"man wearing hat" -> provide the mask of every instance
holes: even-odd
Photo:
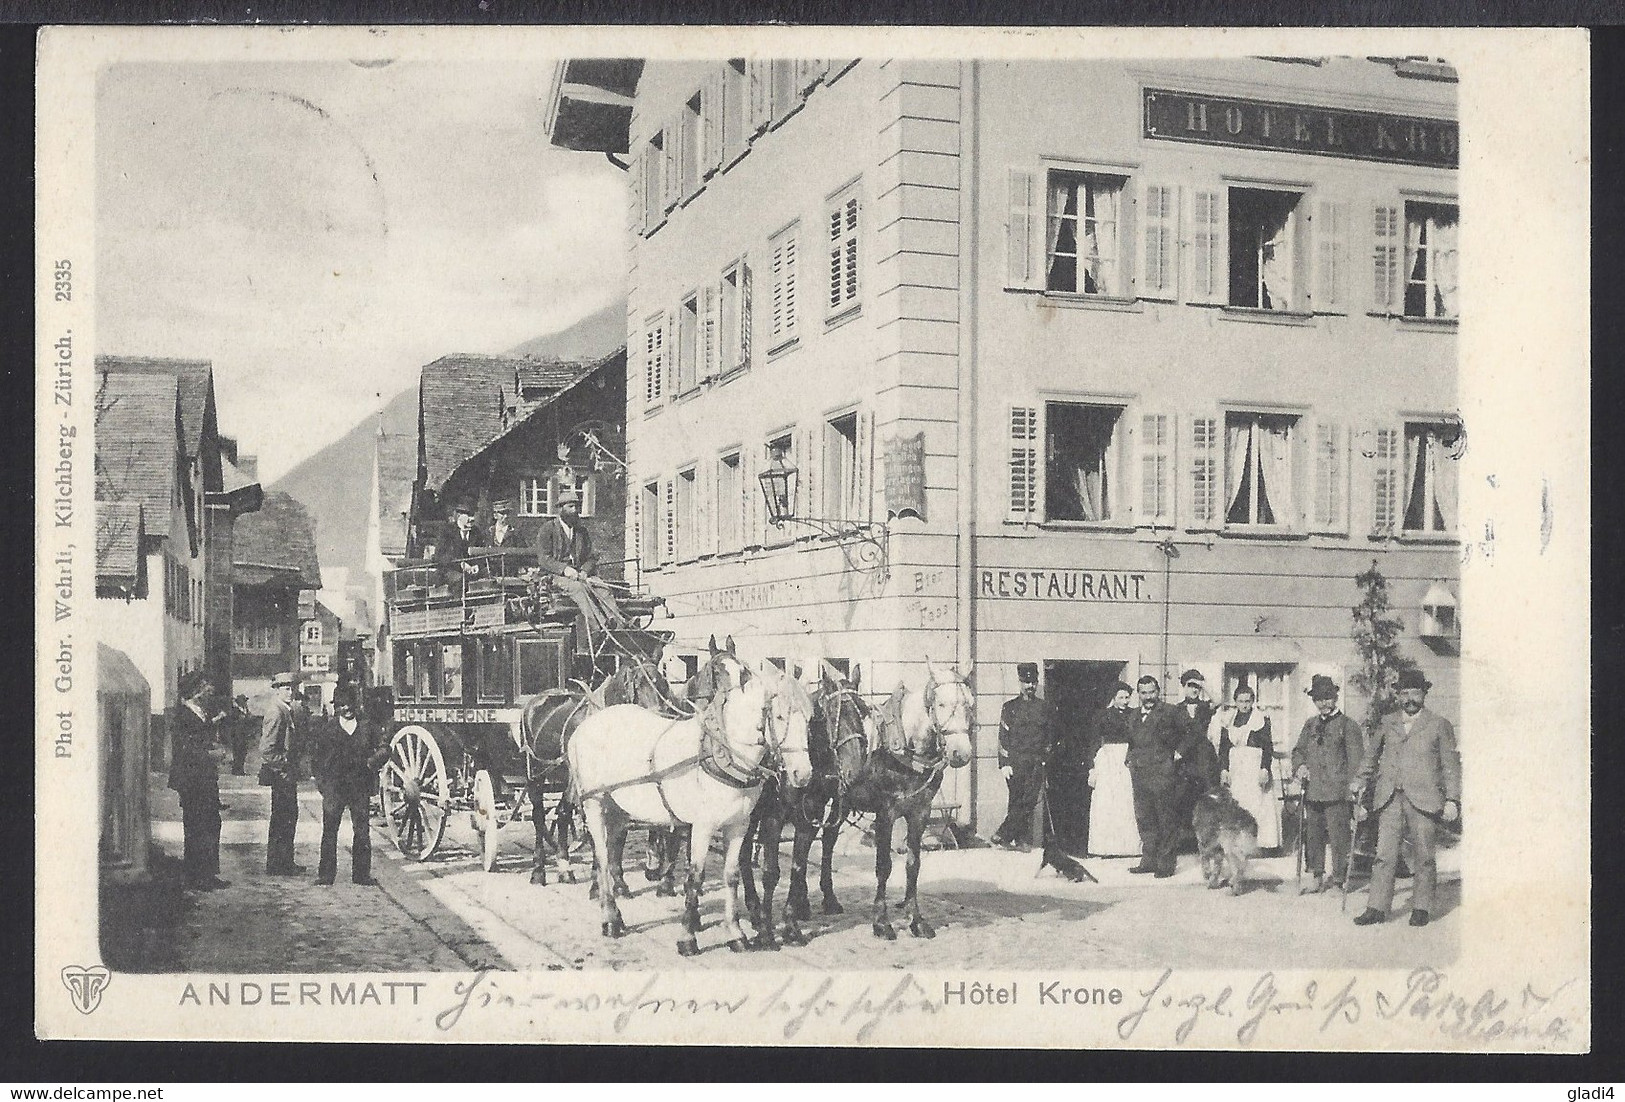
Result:
[[[1438,822],[1456,823],[1460,816],[1461,765],[1454,730],[1446,720],[1425,708],[1425,697],[1431,685],[1418,669],[1401,672],[1397,685],[1399,710],[1384,716],[1366,750],[1356,779],[1349,786],[1355,800],[1374,777],[1373,809],[1378,813],[1378,841],[1366,909],[1354,920],[1358,926],[1385,922],[1391,902],[1401,842],[1407,832],[1413,840],[1411,862],[1414,872],[1411,926],[1425,926],[1430,919],[1437,880],[1435,839]]]
[[[493,502],[491,507],[493,519],[489,546],[506,549],[512,549],[518,546],[519,541],[517,530],[512,523],[512,518],[515,511],[515,501],[503,497]]]
[[[232,774],[241,776],[245,774],[245,765],[247,753],[252,737],[251,727],[253,720],[248,708],[248,699],[246,695],[239,694],[232,703],[223,721],[227,728],[228,739],[232,755]]]
[[[572,580],[596,574],[597,560],[591,537],[580,517],[581,496],[572,486],[563,486],[558,496],[555,517],[540,526],[536,546],[538,564],[545,573]]]
[[[1338,708],[1339,688],[1329,675],[1315,674],[1307,691],[1318,713],[1306,720],[1292,753],[1294,776],[1300,787],[1305,819],[1304,858],[1312,879],[1299,890],[1305,895],[1343,887],[1351,845],[1353,804],[1349,798],[1350,784],[1358,774],[1364,753],[1364,739],[1360,726]],[[1325,863],[1325,850],[1330,843],[1331,869],[1328,878]]]
[[[217,748],[207,706],[212,688],[201,671],[192,671],[180,677],[178,692],[181,699],[172,729],[171,768],[168,785],[179,794],[183,823],[183,870],[188,887],[206,891],[228,886],[228,882],[219,879],[219,840],[221,829],[218,771],[218,761],[224,753]]]
[[[260,783],[271,788],[271,803],[267,850],[267,872],[271,875],[300,875],[306,870],[294,862],[294,840],[297,817],[298,755],[304,750],[300,743],[300,730],[294,714],[294,696],[298,678],[294,673],[282,672],[272,678],[274,696],[264,716],[260,748]]]
[[[1202,795],[1220,786],[1221,768],[1216,748],[1207,736],[1215,711],[1214,705],[1206,698],[1204,676],[1199,670],[1190,667],[1181,674],[1183,700],[1176,706],[1181,730],[1180,747],[1175,763],[1176,783],[1174,806],[1177,850],[1196,852],[1196,842],[1192,817],[1197,801]]]
[[[454,506],[451,519],[444,528],[435,545],[435,561],[442,565],[441,580],[450,584],[479,574],[478,564],[465,561],[473,548],[483,545],[483,537],[475,524],[473,506],[464,500]]]
[[[1003,703],[999,732],[999,767],[1009,787],[1008,815],[993,835],[992,842],[999,846],[1028,848],[1034,844],[1034,817],[1043,782],[1043,761],[1051,746],[1054,732],[1053,711],[1050,705],[1037,695],[1038,669],[1036,663],[1022,662],[1017,665],[1019,695]]]
[[[316,731],[312,753],[313,772],[323,800],[323,823],[317,884],[333,885],[337,871],[337,844],[340,822],[347,811],[351,817],[352,882],[364,885],[375,884],[370,872],[371,862],[369,800],[378,783],[378,771],[389,756],[389,745],[375,723],[357,713],[355,687],[341,686],[334,694],[335,715],[324,720]]]

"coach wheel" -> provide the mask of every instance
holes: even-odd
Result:
[[[481,769],[476,773],[473,785],[473,823],[481,841],[481,861],[484,871],[491,872],[496,863],[498,840],[502,819],[496,799],[495,784],[490,770]]]
[[[451,800],[450,783],[442,753],[432,734],[421,726],[413,725],[401,729],[392,739],[390,756],[382,770],[382,787],[385,818],[395,844],[404,855],[418,861],[426,860],[436,849],[442,837]]]

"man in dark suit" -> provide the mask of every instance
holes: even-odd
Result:
[[[1184,757],[1186,728],[1179,709],[1160,701],[1160,685],[1154,676],[1142,676],[1136,685],[1141,707],[1130,719],[1127,759],[1133,790],[1135,816],[1141,839],[1141,862],[1129,871],[1153,874],[1160,879],[1173,876],[1176,868],[1175,846],[1177,834],[1175,757]]]
[[[539,530],[536,547],[538,566],[546,574],[573,580],[596,575],[597,558],[591,537],[580,516],[580,495],[574,488],[566,487],[560,491],[556,507],[557,513],[553,519],[544,521]]]
[[[509,550],[517,548],[520,543],[519,531],[514,527],[512,519],[515,511],[515,503],[510,499],[499,499],[492,502],[492,526],[489,546]]]
[[[1017,665],[1019,694],[1003,704],[999,733],[999,766],[1009,788],[1007,817],[993,835],[993,844],[1013,848],[1029,848],[1035,843],[1034,828],[1035,809],[1042,789],[1044,760],[1053,742],[1055,725],[1052,707],[1037,695],[1038,671],[1036,663],[1024,662]]]
[[[305,871],[304,867],[294,863],[294,841],[298,812],[299,755],[305,750],[301,744],[302,724],[296,719],[293,700],[297,678],[293,673],[276,674],[271,683],[275,694],[264,715],[260,748],[260,783],[271,789],[271,803],[267,847],[267,872],[271,875],[298,875]]]
[[[434,561],[441,566],[440,575],[441,581],[446,584],[459,585],[465,580],[480,575],[479,564],[466,561],[472,549],[484,545],[484,537],[474,522],[473,506],[466,502],[460,502],[454,507],[451,519],[443,528],[434,545]]]
[[[1292,754],[1295,777],[1300,785],[1305,817],[1304,862],[1312,877],[1300,890],[1301,895],[1343,887],[1352,841],[1352,804],[1349,799],[1350,782],[1357,777],[1364,754],[1364,739],[1359,725],[1338,708],[1339,688],[1329,675],[1315,674],[1307,691],[1318,713],[1306,720]],[[1332,866],[1328,878],[1324,862],[1329,842]]]
[[[1183,700],[1176,706],[1181,726],[1180,745],[1182,749],[1175,768],[1176,778],[1175,808],[1176,850],[1195,852],[1196,846],[1192,817],[1197,800],[1220,785],[1221,767],[1216,750],[1207,735],[1215,710],[1214,705],[1206,698],[1204,676],[1192,667],[1181,674]]]
[[[218,764],[225,756],[215,739],[215,726],[209,718],[209,698],[212,688],[200,670],[182,675],[177,688],[181,699],[172,728],[171,767],[168,786],[179,794],[183,823],[183,868],[188,887],[206,891],[228,886],[229,882],[218,878],[221,823],[219,797]]]
[[[344,685],[334,694],[335,715],[324,720],[316,733],[311,760],[317,785],[323,799],[323,824],[317,885],[332,885],[336,879],[338,830],[345,812],[349,813],[352,830],[352,881],[365,886],[376,883],[371,876],[369,800],[377,784],[377,772],[389,755],[388,745],[377,725],[357,712],[354,688]]]
[[[1375,783],[1373,807],[1378,814],[1378,843],[1366,909],[1354,920],[1358,926],[1384,922],[1391,903],[1402,837],[1411,834],[1414,881],[1410,926],[1425,926],[1430,919],[1437,878],[1435,847],[1437,823],[1455,823],[1460,817],[1461,767],[1454,729],[1446,720],[1425,708],[1426,692],[1432,687],[1419,670],[1402,672],[1397,684],[1400,711],[1384,716],[1366,750],[1357,778],[1349,787],[1355,801],[1368,783]]]

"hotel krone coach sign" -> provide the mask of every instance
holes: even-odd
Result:
[[[1458,164],[1458,125],[1455,121],[1146,88],[1144,92],[1144,133],[1147,138],[1254,149],[1292,152],[1453,169]]]

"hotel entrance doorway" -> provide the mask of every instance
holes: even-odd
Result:
[[[1055,711],[1055,748],[1051,755],[1046,777],[1047,839],[1052,838],[1062,851],[1079,859],[1090,853],[1091,790],[1087,781],[1100,743],[1099,720],[1125,670],[1126,662],[1052,659],[1045,662],[1045,694]]]

